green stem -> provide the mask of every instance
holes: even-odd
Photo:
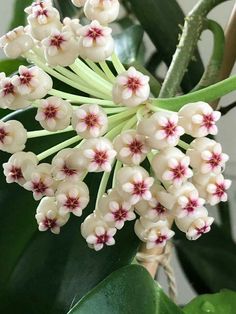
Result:
[[[179,140],[178,145],[180,147],[187,151],[190,147],[191,146],[187,143],[181,140]]]
[[[106,76],[112,84],[113,82],[114,84],[115,78],[115,77],[110,69],[107,64],[106,61],[101,61],[103,62],[99,62],[100,65],[106,75]]]
[[[116,178],[118,170],[122,167],[122,162],[118,160],[117,159],[116,164],[114,170],[112,183],[112,187],[114,188],[116,184]]]
[[[204,26],[204,20],[208,13],[217,5],[227,0],[200,0],[186,18],[185,21],[181,38],[175,53],[168,71],[159,96],[165,98],[174,96],[178,90],[188,65],[193,55]]]
[[[103,71],[100,68],[97,64],[90,60],[86,59],[85,61],[92,70],[104,79],[107,80],[107,78]]]
[[[126,71],[125,67],[123,65],[116,54],[114,52],[112,55],[112,62],[118,74],[120,74]]]
[[[62,133],[73,131],[73,130],[72,126],[69,126],[68,128],[54,132],[49,131],[45,130],[43,130],[31,131],[27,132],[27,138],[29,139],[45,136],[52,135],[56,135]]]
[[[172,98],[165,98],[153,99],[151,100],[153,105],[173,111],[179,111],[185,104],[200,101],[210,102],[219,98],[227,94],[236,90],[236,75],[231,77],[210,86],[195,92],[191,93],[185,95]]]

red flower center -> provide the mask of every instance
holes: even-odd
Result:
[[[97,115],[90,113],[88,114],[87,114],[85,118],[83,120],[86,125],[90,128],[99,126],[98,119]]]
[[[138,154],[142,153],[143,144],[139,141],[136,139],[135,138],[129,146],[129,148],[133,155],[134,154]]]
[[[50,43],[51,44],[49,45],[54,46],[58,48],[60,48],[63,42],[65,42],[65,40],[62,35],[55,35],[51,38]]]
[[[158,215],[164,214],[166,212],[166,208],[158,202],[157,205],[152,209],[156,211]]]
[[[51,119],[56,117],[58,110],[58,108],[54,106],[49,104],[45,109],[44,107],[44,114],[46,119]]]
[[[198,206],[198,200],[194,199],[189,199],[188,203],[187,204],[183,209],[187,211],[188,213],[192,213]]]
[[[167,240],[167,236],[165,235],[159,235],[155,242],[157,243],[155,244],[160,244],[166,241]]]
[[[95,27],[91,28],[90,27],[89,31],[88,31],[86,36],[91,38],[95,41],[98,37],[104,36],[103,35],[102,29]]]
[[[126,219],[127,217],[127,211],[121,207],[115,212],[113,212],[114,217],[115,221],[122,221]]]
[[[212,114],[207,114],[209,115],[203,115],[203,120],[202,125],[207,128],[208,131],[215,123],[214,118]]]
[[[183,177],[184,175],[185,177],[186,172],[186,168],[180,164],[176,167],[177,168],[172,169],[173,177],[173,179],[179,179]]]
[[[142,181],[140,182],[134,183],[133,194],[133,195],[137,195],[141,196],[146,192],[147,188],[146,183],[145,185],[144,181]]]
[[[214,194],[215,195],[220,198],[224,195],[226,190],[225,187],[224,183],[218,184],[216,182],[215,186],[216,184],[216,190]]]
[[[33,191],[40,194],[44,194],[48,187],[41,181],[37,182],[33,182]]]
[[[5,97],[6,96],[9,94],[14,94],[14,85],[12,83],[9,83],[5,84],[5,85],[3,89],[3,93]]]
[[[106,151],[96,151],[95,154],[93,161],[94,162],[98,164],[100,166],[104,164],[106,162],[108,158],[107,153]]]
[[[41,9],[37,10],[35,14],[36,14],[36,17],[43,16],[48,17],[48,10],[47,9],[43,9],[43,7],[44,6],[40,5]]]
[[[21,74],[20,79],[20,83],[23,85],[29,85],[30,82],[33,76],[32,75],[29,71],[27,72],[23,72],[25,73]]]
[[[46,218],[45,219],[43,222],[44,226],[48,228],[49,229],[53,228],[57,226],[56,219],[52,219]]]
[[[5,138],[8,134],[3,127],[1,128],[0,129],[0,141],[3,145],[4,144],[4,140]]]
[[[76,174],[78,172],[74,169],[72,169],[68,168],[65,164],[62,170],[63,172],[66,176],[72,176]]]
[[[126,86],[134,92],[136,92],[141,86],[141,84],[139,78],[131,77],[129,77]]]
[[[109,239],[109,235],[108,237],[107,232],[106,232],[102,235],[98,236],[97,234],[96,238],[97,236],[97,244],[106,244]]]
[[[10,174],[11,178],[12,178],[16,181],[20,179],[23,179],[24,178],[22,172],[21,168],[19,167],[12,166],[11,171],[10,169]]]
[[[196,228],[197,234],[200,235],[201,235],[207,232],[208,226],[206,225],[201,228]]]
[[[168,122],[163,129],[165,131],[166,135],[166,137],[173,136],[176,132],[176,125],[172,122],[168,121]]]
[[[220,165],[220,164],[222,160],[221,154],[212,153],[212,155],[210,159],[207,163],[210,164],[210,165],[212,168],[213,169]]]
[[[64,205],[66,207],[73,211],[74,210],[80,206],[79,200],[78,198],[68,197]]]

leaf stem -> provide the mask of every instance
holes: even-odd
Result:
[[[107,64],[106,61],[103,61],[99,62],[99,63],[103,71],[106,75],[106,76],[112,84],[114,83],[115,79],[115,77]]]
[[[54,132],[49,131],[45,130],[41,130],[31,131],[27,132],[27,138],[29,139],[45,136],[52,135],[56,135],[61,133],[65,133],[68,132],[73,131],[73,130],[72,126],[70,126],[65,129]]]
[[[115,51],[112,55],[112,62],[118,74],[122,74],[121,73],[126,71],[125,67],[123,65],[116,54],[115,55]]]

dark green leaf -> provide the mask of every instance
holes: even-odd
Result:
[[[99,313],[106,314],[172,314],[179,314],[184,313],[173,303],[172,303],[159,287],[158,287],[145,268],[137,265],[133,265],[122,268],[113,273],[89,293],[76,305],[73,308],[68,314],[95,314]]]
[[[191,283],[198,293],[208,293],[217,292],[221,289],[225,288],[229,289],[236,290],[236,246],[232,239],[225,234],[224,230],[215,225],[214,225],[211,231],[197,241],[190,241],[184,238],[184,236],[177,233],[178,240],[176,242],[176,248],[182,266]]]
[[[232,291],[226,290],[219,293],[211,295],[209,294],[200,296],[196,298],[191,302],[184,308],[184,313],[189,314],[204,314],[208,313],[213,314],[233,314],[235,313],[236,305],[236,293]]]
[[[9,29],[12,29],[19,26],[24,25],[22,26],[26,25],[26,15],[24,11],[24,9],[32,3],[32,0],[15,0],[14,9],[13,13],[14,12],[11,23],[10,24]]]
[[[54,5],[58,10],[60,13],[62,20],[65,17],[75,17],[78,12],[78,9],[72,4],[71,0],[53,0]]]
[[[80,233],[80,223],[93,210],[100,176],[94,175],[89,176],[87,182],[90,186],[91,198],[91,205],[85,210],[81,219],[71,217],[67,225],[63,227],[60,235],[56,236],[48,232],[43,233],[38,231],[36,222],[34,217],[37,204],[33,201],[32,194],[15,184],[6,184],[4,176],[0,174],[0,250],[1,254],[0,263],[0,313],[35,314],[63,314],[84,295],[108,275],[115,270],[131,262],[136,252],[139,243],[133,231],[133,223],[128,223],[123,230],[118,233],[115,246],[96,252],[88,248]],[[26,150],[31,150],[38,153],[68,138],[71,134],[63,134],[44,138],[29,140],[29,144]],[[10,118],[22,121],[28,130],[40,129],[34,118],[35,110],[30,109],[13,114]],[[10,156],[1,152],[0,159],[0,164],[6,161]]]
[[[164,62],[169,65],[178,43],[178,37],[181,32],[180,25],[183,25],[184,21],[184,15],[176,0],[171,0],[166,1],[160,0],[147,0],[143,1],[137,0],[125,0],[131,2],[132,10],[149,36]],[[203,65],[198,52],[196,52],[195,58],[196,60],[190,63],[188,70],[184,78],[182,86],[185,91],[189,91],[198,83],[202,76],[204,70]]]

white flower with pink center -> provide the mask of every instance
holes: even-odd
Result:
[[[62,130],[68,127],[70,124],[72,113],[72,107],[70,103],[69,102],[57,97],[53,96],[39,101],[39,105],[35,119],[38,121],[43,128],[49,131],[55,131]]]
[[[113,162],[116,155],[116,151],[113,149],[113,145],[112,144],[108,139],[104,138],[98,138],[94,139],[88,139],[81,147],[81,149],[85,158],[87,162],[87,168],[88,172],[103,172],[101,171],[109,172],[111,171]]]
[[[87,185],[83,182],[81,181],[77,183],[65,182],[61,183],[57,188],[56,196],[57,204],[59,210],[59,214],[61,215],[65,215],[69,213],[73,213],[76,216],[81,216],[82,214],[83,209],[88,205],[89,201],[89,191]]]
[[[85,59],[87,58],[95,62],[103,61],[112,55],[114,48],[114,41],[111,35],[112,29],[108,27],[104,27],[100,25],[99,21],[93,20],[90,25],[87,25],[78,30],[78,35],[80,35],[79,44],[79,51],[81,56]]]
[[[224,171],[225,163],[228,161],[229,157],[227,154],[222,153],[222,149],[221,145],[213,140],[203,137],[205,138],[198,138],[192,142],[190,147],[187,151],[187,154],[190,158],[190,164],[195,171],[199,171],[204,174],[210,173],[215,172],[213,173],[219,174],[223,169]]]
[[[205,218],[200,218],[194,221],[189,228],[186,234],[186,237],[190,240],[196,240],[202,236],[203,234],[207,233],[211,230],[211,226],[214,221],[214,218],[212,217],[203,217]]]
[[[79,30],[82,26],[80,23],[80,20],[77,18],[72,19],[68,17],[65,17],[63,20],[63,27],[64,25],[63,29],[64,31],[68,31],[73,34],[75,38],[78,38],[78,34]]]
[[[15,59],[21,56],[28,51],[34,46],[34,44],[33,40],[30,35],[26,33],[24,27],[20,26],[12,30],[5,35],[0,38],[0,47],[3,48],[5,54],[8,58]]]
[[[95,20],[99,21],[102,25],[106,25],[111,22],[115,21],[118,16],[119,12],[120,5],[118,0],[87,0],[84,7],[84,12],[86,16],[89,20]]]
[[[119,159],[123,163],[129,165],[138,165],[145,159],[147,154],[150,150],[150,149],[147,144],[146,137],[137,133],[135,130],[126,130],[128,131],[124,131],[114,139],[113,145],[118,154],[117,155],[117,159]]]
[[[222,114],[218,111],[214,111],[210,105],[204,102],[197,102],[195,103],[191,103],[186,105],[180,109],[179,113],[180,121],[180,125],[184,128],[186,133],[194,137],[202,137],[206,136],[210,134],[212,135],[216,135],[218,131],[216,123],[220,118]]]
[[[35,217],[37,221],[39,231],[45,231],[49,230],[53,233],[55,234],[59,234],[60,232],[60,228],[67,223],[67,222],[69,218],[69,214],[65,215],[60,215],[57,208],[56,199],[53,197],[44,197],[40,202]]]
[[[115,103],[124,105],[130,107],[134,107],[139,105],[145,102],[149,98],[150,90],[149,82],[150,78],[138,71],[134,67],[130,67],[127,71],[118,75],[114,84],[112,93],[113,95],[113,100]]]
[[[99,137],[106,133],[108,125],[108,119],[106,113],[102,108],[97,105],[93,104],[89,105],[83,105],[74,111],[72,118],[72,125],[73,127],[80,136],[84,138],[94,138]]]
[[[113,190],[109,192],[110,193],[102,196],[98,203],[98,207],[95,211],[96,215],[100,217],[104,220],[110,225],[108,226],[114,227],[120,230],[121,229],[123,228],[125,222],[128,221],[134,220],[136,216],[134,212],[134,207],[129,203],[123,200],[122,198],[116,190]]]
[[[80,180],[80,178],[84,175],[85,171],[86,163],[85,159],[83,156],[82,150],[74,148],[75,149],[69,148],[68,149],[64,149],[62,150],[53,158],[52,163],[52,173],[55,180],[63,181],[61,180],[63,180],[76,182]]]
[[[30,174],[28,175],[28,179],[26,176],[26,182],[24,185],[25,189],[33,192],[33,196],[35,200],[39,200],[44,196],[52,196],[54,195],[55,187],[55,183],[52,177],[51,172],[51,166],[50,164],[42,163],[34,168]]]
[[[12,153],[12,154],[16,152],[21,151],[25,148],[25,144],[27,140],[27,132],[23,125],[18,121],[14,120],[10,120],[6,122],[0,121],[0,150],[5,152]]]
[[[36,166],[38,162],[37,158],[35,154],[31,152],[17,152],[12,155],[8,161],[8,162],[3,164],[4,174],[6,178],[7,183],[12,183],[14,182],[23,185],[26,181],[24,176],[28,176],[32,168]]]
[[[81,232],[82,236],[86,239],[86,243],[87,242],[89,247],[97,251],[101,250],[105,245],[110,246],[114,245],[115,243],[114,235],[116,234],[116,228],[112,228],[110,227],[102,220],[94,214],[90,214],[81,225]]]
[[[86,0],[71,0],[73,4],[77,7],[83,7],[86,2]]]
[[[133,205],[137,204],[140,200],[151,200],[152,196],[150,189],[154,182],[154,178],[150,177],[147,171],[143,168],[139,166],[133,167],[124,167],[120,169],[117,173],[117,190],[122,197]]]

